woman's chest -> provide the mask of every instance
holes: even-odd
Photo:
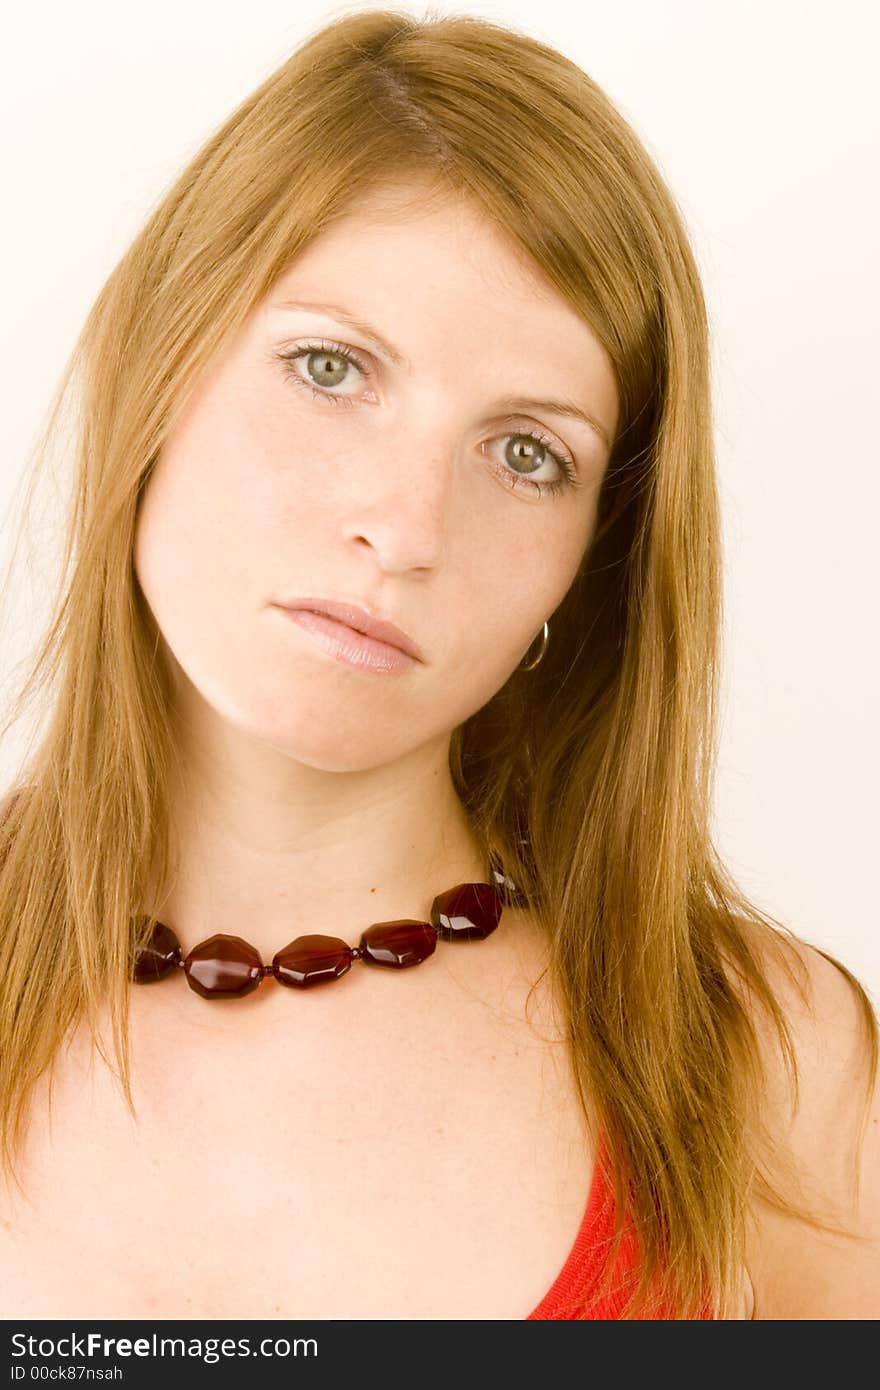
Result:
[[[593,1160],[567,1060],[540,1007],[525,1018],[525,991],[492,997],[408,988],[403,978],[368,980],[357,998],[277,998],[274,1014],[237,1032],[233,1001],[220,1022],[211,1003],[176,1028],[169,1011],[139,999],[131,1021],[134,1119],[105,1063],[78,1044],[58,1061],[51,1122],[40,1094],[24,1173],[30,1205],[7,1191],[0,1202],[0,1317],[289,1318],[525,1318],[553,1282],[575,1239],[586,1201]],[[184,991],[174,1007],[196,1003]]]

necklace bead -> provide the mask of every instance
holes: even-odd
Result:
[[[256,948],[239,936],[217,934],[196,945],[189,953],[185,961],[186,976],[190,987],[205,998],[236,998],[250,994],[262,981],[262,962]]]
[[[274,956],[271,966],[266,967],[267,973],[274,974],[280,984],[303,988],[339,978],[349,970],[353,959],[353,950],[341,939],[324,935],[308,935],[297,938]]]
[[[396,921],[374,924],[363,933],[359,944],[364,962],[396,968],[403,968],[420,963],[433,953],[436,947],[437,933],[430,923],[407,919]]]

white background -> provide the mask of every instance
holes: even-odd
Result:
[[[470,4],[432,5],[431,13],[475,13],[515,25],[565,52],[598,81],[645,142],[684,211],[704,281],[712,324],[718,456],[724,513],[726,565],[725,699],[716,805],[716,833],[721,852],[758,904],[851,966],[880,1003],[878,908],[876,553],[880,498],[876,436],[878,288],[877,99],[878,6],[849,0],[823,5],[788,0],[723,6],[702,0]],[[0,345],[3,391],[0,504],[6,516],[62,364],[103,281],[171,179],[218,123],[313,30],[334,16],[371,6],[281,0],[154,0],[146,7],[82,0],[72,7],[57,1],[17,12],[0,57],[5,183],[0,231],[6,328]],[[3,647],[4,679],[21,651]],[[6,520],[0,562],[8,556],[12,527]],[[36,608],[21,631],[35,630]],[[395,7],[424,15],[423,5]]]

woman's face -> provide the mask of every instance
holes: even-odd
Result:
[[[362,203],[300,254],[203,379],[165,443],[142,500],[135,542],[135,572],[187,695],[248,735],[312,767],[338,771],[369,769],[447,735],[489,700],[513,672],[569,589],[594,530],[599,489],[617,422],[617,398],[610,362],[589,328],[495,226],[464,200],[418,205],[412,185]],[[396,674],[360,668],[334,658],[276,605],[302,595],[356,604],[404,629],[423,657]],[[541,403],[566,401],[594,418],[597,426]]]

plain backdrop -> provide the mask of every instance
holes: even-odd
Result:
[[[683,209],[704,281],[712,326],[718,461],[724,516],[726,586],[725,691],[715,813],[717,844],[737,877],[764,909],[853,968],[880,1003],[878,908],[877,568],[880,460],[876,443],[878,286],[877,97],[878,8],[873,2],[704,4],[704,0],[473,4],[432,5],[429,13],[473,13],[514,25],[563,51],[597,80],[642,138]],[[5,215],[0,224],[6,327],[2,337],[0,504],[5,517],[63,363],[102,283],[164,189],[218,123],[313,30],[337,15],[375,6],[282,0],[156,0],[140,8],[101,0],[56,1],[17,12],[0,57]],[[38,584],[17,634],[27,640],[41,620]],[[4,677],[26,649],[8,641],[0,655]],[[391,7],[424,16],[427,7],[405,3]],[[8,555],[12,527],[7,519],[0,540]],[[17,761],[6,746],[0,773]]]

